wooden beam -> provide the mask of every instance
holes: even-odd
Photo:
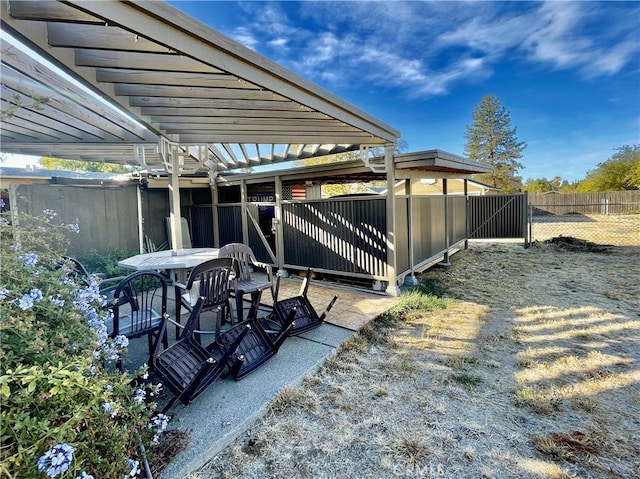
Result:
[[[125,69],[113,69],[105,68],[96,70],[96,78],[98,82],[104,82],[134,84],[159,85],[193,86],[213,88],[232,88],[257,89],[260,88],[236,77],[220,73],[167,72]]]
[[[236,99],[246,101],[286,101],[286,99],[267,91],[253,89],[231,88],[216,88],[155,85],[121,84],[116,84],[114,90],[117,95],[128,96],[138,96],[167,97],[180,99],[185,98],[208,99]]]

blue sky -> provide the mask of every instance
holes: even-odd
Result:
[[[526,166],[520,173],[523,179],[560,176],[571,181],[580,179],[623,145],[640,144],[640,2],[400,2],[396,1],[302,2],[241,2],[171,1],[172,5],[220,32],[327,89],[401,131],[410,152],[436,148],[463,155],[466,126],[471,123],[473,110],[483,96],[493,92],[510,113],[512,126],[517,127],[517,137],[528,144],[521,162]]]

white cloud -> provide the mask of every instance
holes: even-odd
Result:
[[[638,55],[639,46],[633,36],[638,28],[632,21],[618,21],[625,10],[616,9],[613,18],[600,19],[610,10],[606,4],[586,2],[511,3],[455,2],[304,2],[297,4],[304,21],[290,19],[282,4],[259,4],[252,4],[253,23],[235,30],[234,37],[251,48],[261,50],[261,45],[271,50],[261,52],[305,76],[333,87],[337,84],[374,84],[380,87],[401,87],[409,97],[424,97],[446,94],[461,82],[473,82],[490,77],[498,64],[505,61],[514,61],[561,69],[573,69],[585,78],[589,78],[616,74]]]

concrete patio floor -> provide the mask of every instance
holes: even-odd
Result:
[[[331,283],[313,280],[308,291],[309,300],[320,314],[335,295],[339,298],[321,327],[298,336],[287,338],[277,355],[256,371],[240,381],[236,381],[229,375],[220,378],[192,404],[185,406],[178,402],[166,413],[171,416],[170,429],[188,432],[187,445],[161,473],[160,479],[182,479],[206,463],[244,432],[267,411],[268,404],[285,386],[297,386],[306,374],[318,369],[325,360],[332,355],[343,341],[397,303],[398,299],[371,291],[345,286],[337,286]],[[298,276],[281,280],[279,300],[297,295],[302,281]],[[132,366],[146,361],[146,338],[131,341],[131,354]],[[263,304],[270,304],[271,295],[266,291],[262,299]],[[170,293],[169,314],[175,314],[173,298]]]

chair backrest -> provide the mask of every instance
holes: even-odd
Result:
[[[163,276],[154,272],[141,271],[130,274],[119,283],[114,292],[113,299],[113,336],[121,334],[130,337],[146,334],[151,330],[159,329],[163,317],[167,309],[167,282]]]
[[[234,264],[233,258],[218,258],[201,263],[192,269],[185,288],[203,298],[203,310],[210,309],[221,305],[225,305],[229,297],[230,279]]]
[[[241,243],[230,243],[220,248],[218,255],[219,258],[232,258],[236,261],[237,275],[237,279],[240,281],[244,281],[251,280],[252,265],[257,263],[257,260],[253,252],[249,246]]]
[[[185,405],[190,403],[211,385],[215,379],[223,373],[230,359],[251,328],[245,327],[239,333],[235,339],[228,347],[221,349],[217,345],[214,349],[220,350],[220,356],[217,360],[210,350],[204,348],[196,338],[196,329],[204,298],[199,298],[194,307],[178,341],[167,348],[162,349],[161,341],[156,341],[151,358],[151,363],[162,381],[173,393],[174,397],[165,407],[162,412],[167,412],[178,398]],[[166,332],[167,324],[167,316],[165,315],[159,335],[161,337]]]
[[[63,260],[70,263],[72,270],[75,275],[88,281],[89,273],[81,262],[74,258],[69,256],[62,256]]]

